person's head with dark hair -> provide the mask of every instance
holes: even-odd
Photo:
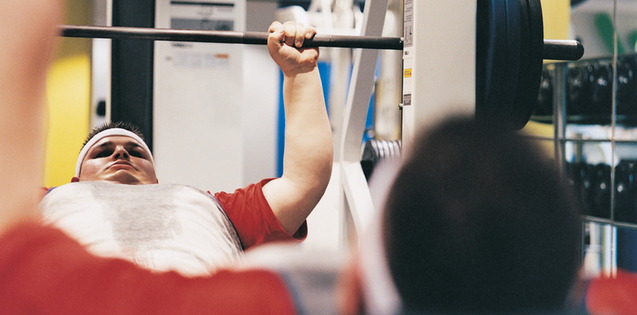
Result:
[[[84,143],[77,160],[75,176],[72,178],[72,182],[85,181],[108,181],[125,184],[152,184],[157,182],[152,154],[144,140],[143,136],[138,127],[133,124],[125,122],[109,122],[97,127],[92,130]]]
[[[107,122],[92,129],[88,136],[86,138],[82,146],[82,148],[93,138],[98,134],[105,130],[117,128],[127,130],[133,133],[143,140],[145,141],[144,137],[139,127],[132,123],[120,121],[114,122]]]
[[[581,222],[572,194],[555,166],[542,149],[517,133],[493,129],[472,119],[451,119],[422,134],[413,144],[413,148],[404,161],[389,192],[383,215],[383,235],[388,266],[404,308],[408,311],[439,313],[488,313],[557,311],[564,307],[570,289],[576,277],[580,262]]]

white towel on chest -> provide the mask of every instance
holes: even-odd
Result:
[[[189,186],[171,184],[125,185],[106,182],[79,182],[63,185],[52,190],[41,200],[41,210],[47,222],[63,230],[82,244],[91,252],[99,256],[124,258],[150,269],[159,271],[174,270],[188,276],[206,275],[221,267],[227,266],[236,262],[243,251],[236,231],[225,213],[214,197],[207,193]]]

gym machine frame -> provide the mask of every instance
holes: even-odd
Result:
[[[469,13],[478,30],[473,32],[471,43],[451,44],[452,49],[465,50],[464,54],[477,64],[481,64],[489,73],[485,78],[489,84],[476,86],[481,79],[472,78],[474,95],[473,103],[476,116],[502,121],[505,128],[520,129],[525,125],[531,114],[528,107],[530,97],[537,97],[541,71],[542,59],[565,60],[579,60],[585,51],[578,41],[543,39],[540,0],[477,0],[478,4],[467,5],[466,1],[444,2],[447,8],[456,5],[462,7],[461,11]],[[351,221],[358,235],[369,225],[374,216],[374,206],[360,162],[361,158],[360,145],[364,129],[366,114],[374,84],[375,66],[379,49],[403,50],[404,68],[411,70],[411,63],[421,63],[430,56],[424,57],[418,62],[414,62],[414,50],[411,32],[408,38],[381,37],[388,0],[366,0],[361,36],[342,36],[318,34],[311,40],[304,42],[306,47],[327,47],[364,48],[355,55],[349,91],[344,110],[341,129],[336,131],[335,158],[337,176],[333,180],[338,187],[338,193],[342,206],[339,222]],[[267,45],[268,33],[188,30],[121,27],[61,25],[60,36],[68,37],[125,39]],[[427,121],[407,122],[403,121],[403,143],[407,143],[412,132]],[[405,0],[405,7],[426,6],[430,10],[440,8],[436,0],[428,3]],[[515,113],[516,108],[497,106],[500,102],[509,105],[523,97],[526,108],[522,108],[520,113]],[[497,90],[514,93],[508,99],[502,99],[497,91],[488,90],[497,84]],[[422,23],[434,28],[426,30],[431,33],[445,28],[431,23]],[[403,21],[416,29],[420,26],[416,18],[410,21]],[[342,226],[342,240],[347,239],[349,226]],[[414,105],[403,104],[403,117],[407,109],[412,110]],[[539,37],[543,40],[530,46],[528,42]],[[411,11],[410,19],[424,10]],[[445,12],[451,20],[459,18],[451,13]],[[498,64],[499,58],[505,59],[504,66]],[[414,66],[414,77],[418,76],[418,68]],[[487,49],[479,53],[476,59],[476,49]],[[520,86],[527,93],[516,92]],[[497,95],[496,100],[489,99],[490,95]],[[481,47],[474,41],[483,41]],[[500,88],[503,82],[509,85]],[[476,15],[484,15],[480,20]],[[522,86],[530,81],[530,86]],[[534,70],[532,64],[539,68]],[[432,100],[424,100],[429,104]]]

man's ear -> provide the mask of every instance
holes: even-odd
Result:
[[[364,314],[364,303],[362,287],[362,283],[359,264],[356,262],[360,257],[355,257],[350,260],[346,268],[341,273],[337,285],[337,305],[339,314],[346,315],[355,315]]]
[[[79,177],[74,177],[76,176],[72,177],[71,182],[79,182],[80,181]]]

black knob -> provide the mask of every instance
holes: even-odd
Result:
[[[610,218],[610,179],[611,169],[609,165],[601,163],[593,166],[591,177],[591,186],[590,195],[591,215],[603,218]]]
[[[635,76],[637,76],[637,62],[634,56],[626,56],[618,60],[617,65],[617,89],[616,93],[617,111],[617,115],[637,115],[637,82]]]
[[[540,116],[553,115],[553,83],[552,72],[544,66],[542,73],[539,90],[536,108],[534,114]]]
[[[612,113],[612,101],[613,77],[612,65],[609,63],[599,63],[594,65],[594,70],[593,74],[594,78],[592,83],[591,100],[590,114],[595,115],[605,115],[610,116]]]
[[[591,195],[591,172],[592,166],[585,162],[576,162],[566,164],[566,170],[569,182],[573,189],[576,197],[582,208],[583,214],[591,215],[590,197]]]
[[[566,77],[567,83],[566,95],[567,99],[567,115],[579,115],[584,114],[590,100],[590,96],[592,81],[591,75],[593,68],[591,64],[577,64],[571,66],[568,68]]]

